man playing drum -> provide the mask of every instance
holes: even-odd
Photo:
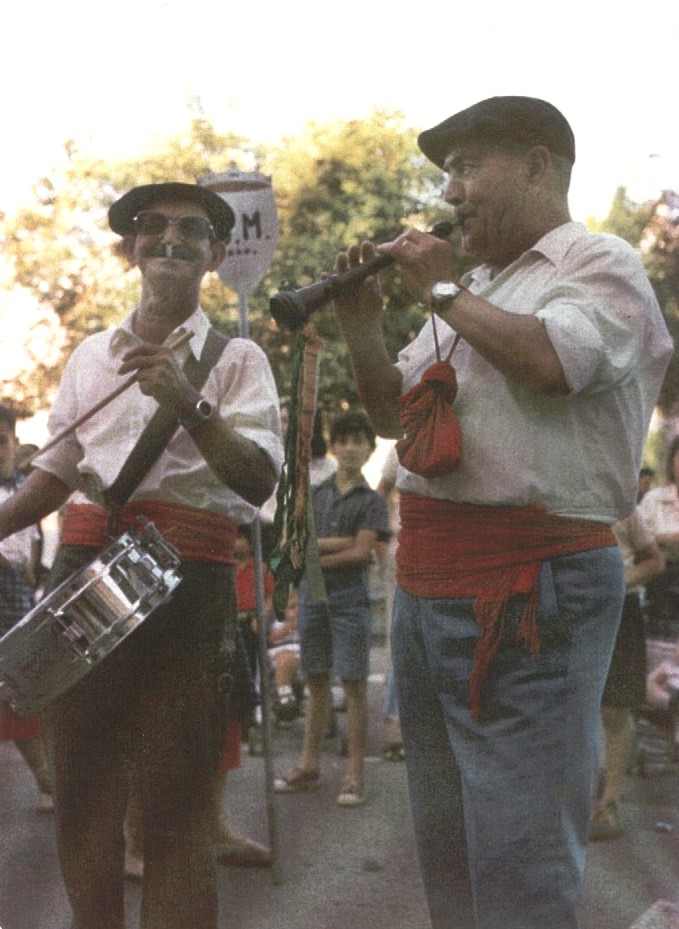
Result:
[[[142,790],[145,866],[141,919],[142,929],[217,929],[217,892],[211,844],[216,828],[214,791],[221,740],[216,678],[219,642],[226,615],[233,607],[233,550],[237,524],[248,521],[273,491],[282,463],[278,398],[268,361],[255,343],[237,338],[228,341],[199,392],[182,369],[188,356],[200,357],[210,325],[198,302],[202,279],[222,262],[235,215],[222,198],[197,184],[166,183],[134,188],[110,207],[109,226],[122,237],[121,250],[141,274],[141,301],[119,326],[84,339],[69,359],[48,424],[53,435],[61,434],[121,383],[121,376],[135,375],[137,382],[35,460],[35,467],[16,495],[0,508],[0,539],[66,505],[60,549],[52,573],[51,588],[83,568],[115,535],[133,525],[138,514],[147,515],[166,539],[180,550],[182,582],[170,601],[160,606],[137,630],[82,679],[49,705],[42,715],[53,767],[58,847],[63,876],[74,914],[73,929],[123,929],[123,824],[132,769]],[[104,489],[111,485],[157,407],[172,410],[178,425],[165,449],[119,513],[107,509]],[[168,347],[188,331],[194,334],[179,350]]]

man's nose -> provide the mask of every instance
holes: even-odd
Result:
[[[460,180],[453,177],[450,177],[446,185],[443,198],[445,202],[453,206],[461,204],[465,200],[464,188]]]
[[[168,222],[163,232],[161,241],[165,243],[174,244],[178,244],[183,241],[176,224],[173,222]]]

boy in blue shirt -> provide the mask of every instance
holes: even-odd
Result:
[[[340,806],[356,806],[364,803],[364,761],[367,726],[367,703],[366,696],[371,635],[371,624],[366,569],[372,558],[376,542],[388,540],[389,534],[387,512],[383,498],[367,484],[361,471],[375,447],[375,432],[364,413],[349,412],[339,416],[330,427],[330,450],[337,461],[337,472],[313,490],[314,518],[327,601],[312,601],[306,577],[301,583],[298,627],[301,647],[301,669],[306,676],[309,692],[302,757],[298,765],[284,777],[274,782],[278,793],[293,793],[315,789],[320,783],[320,752],[327,728],[331,701],[331,678],[333,672],[341,681],[347,703],[347,734],[348,760],[344,778],[337,801]]]

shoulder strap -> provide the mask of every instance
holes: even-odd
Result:
[[[178,426],[178,420],[174,412],[168,408],[159,406],[139,438],[116,478],[104,494],[107,505],[117,509],[123,506],[151,468],[167,445]],[[188,357],[183,370],[191,384],[199,391],[204,385],[210,372],[221,356],[230,339],[210,326],[200,359],[196,359],[191,352]]]

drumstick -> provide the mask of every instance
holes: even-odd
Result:
[[[34,458],[51,448],[73,432],[136,382],[138,376],[134,374],[92,407],[69,426],[50,440],[47,444],[32,454],[26,461],[26,465],[30,464]],[[174,351],[188,342],[195,334],[191,331],[187,331],[168,346],[168,351]]]

